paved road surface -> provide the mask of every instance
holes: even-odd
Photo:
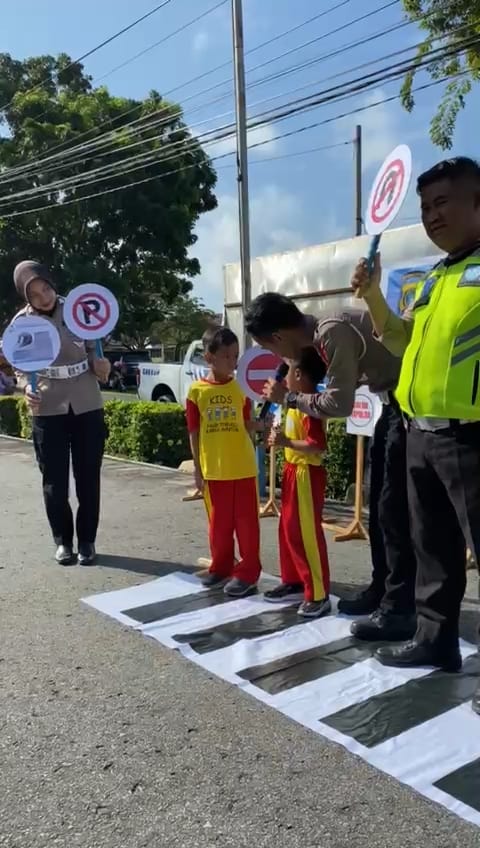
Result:
[[[0,845],[10,848],[119,848],[252,848],[478,848],[480,832],[376,771],[337,746],[310,733],[139,634],[123,628],[80,604],[80,597],[133,584],[162,574],[162,563],[192,564],[205,552],[202,504],[180,503],[187,481],[177,474],[111,461],[105,467],[103,520],[99,546],[104,554],[102,567],[59,569],[51,560],[52,548],[40,501],[38,477],[28,445],[0,439],[1,506],[0,609]],[[333,574],[341,583],[360,582],[368,576],[368,552],[363,543],[331,544]],[[262,524],[266,567],[275,569],[275,521],[268,519]]]

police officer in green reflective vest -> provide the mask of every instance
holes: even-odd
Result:
[[[411,518],[411,531],[417,558],[417,581],[416,590],[417,630],[413,641],[379,648],[375,654],[383,664],[397,666],[431,666],[458,672],[462,663],[459,648],[459,615],[466,584],[466,544],[480,563],[480,165],[466,156],[440,162],[419,177],[417,186],[423,223],[428,236],[446,255],[418,285],[415,301],[408,314],[399,317],[390,310],[380,289],[381,267],[379,254],[371,275],[364,259],[359,263],[352,278],[352,286],[364,297],[380,340],[394,354],[404,356],[396,395],[408,427],[407,448],[408,493]],[[480,714],[480,686],[473,698],[473,709]]]

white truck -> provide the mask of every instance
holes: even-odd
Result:
[[[139,365],[138,384],[138,395],[141,400],[169,403],[175,402],[185,405],[189,387],[191,383],[206,375],[209,370],[204,358],[202,340],[196,340],[190,344],[184,359],[182,363],[147,363]]]

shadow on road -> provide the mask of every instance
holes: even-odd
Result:
[[[101,554],[98,561],[98,567],[117,569],[139,574],[150,575],[154,577],[158,577],[177,572],[187,573],[191,574],[198,570],[194,565],[187,565],[180,563],[152,560],[140,558],[134,558],[126,556],[120,556]]]

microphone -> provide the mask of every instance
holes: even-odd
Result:
[[[275,376],[275,381],[279,383],[283,381],[287,374],[289,370],[289,365],[283,361],[278,367]],[[264,420],[270,411],[271,407],[275,405],[271,401],[267,400],[263,403],[259,416],[259,420]]]

